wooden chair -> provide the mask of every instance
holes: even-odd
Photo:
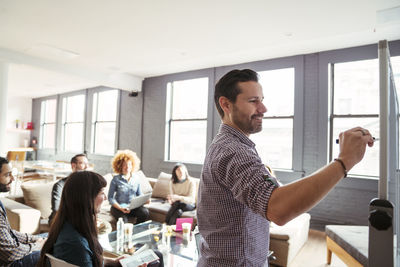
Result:
[[[57,258],[48,253],[46,253],[46,257],[49,259],[51,267],[73,267],[78,265],[75,265],[68,263],[63,260]]]
[[[7,155],[6,157],[8,161],[24,161],[26,157],[26,151],[8,151]]]

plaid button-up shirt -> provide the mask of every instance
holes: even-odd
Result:
[[[266,218],[266,212],[272,191],[278,186],[259,157],[254,144],[248,137],[238,130],[222,123],[218,134],[214,139],[207,153],[202,172],[199,191],[197,214],[199,229],[203,238],[200,244],[201,255],[198,265],[202,267],[219,266],[268,266],[267,259],[269,248],[269,222]]]
[[[38,238],[29,234],[19,232],[11,229],[10,225],[8,221],[5,209],[1,201],[0,202],[0,266],[7,266],[13,262],[17,260],[21,259],[25,256],[31,253],[33,249],[35,240]]]

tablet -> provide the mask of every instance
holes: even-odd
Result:
[[[148,194],[143,194],[139,196],[132,199],[130,204],[129,209],[135,209],[145,204],[151,197],[152,193],[146,193]]]

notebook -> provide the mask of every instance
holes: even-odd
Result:
[[[137,252],[132,256],[119,260],[120,263],[122,267],[136,267],[144,263],[148,264],[159,260],[159,257],[150,249],[146,249],[146,250],[138,252]]]
[[[143,194],[139,196],[132,199],[130,204],[129,209],[131,209],[131,210],[139,207],[145,204],[151,197],[152,193],[146,193],[148,194]]]

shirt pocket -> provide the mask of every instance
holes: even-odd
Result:
[[[119,194],[125,195],[129,193],[129,187],[120,184],[119,186],[118,184],[117,190]]]

